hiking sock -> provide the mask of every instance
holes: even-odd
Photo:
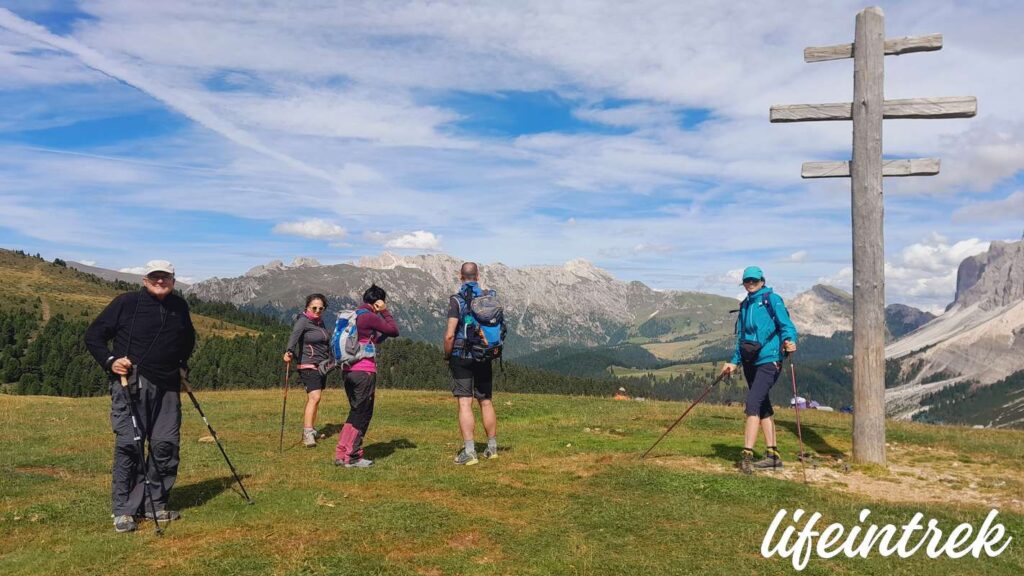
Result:
[[[488,437],[487,444],[487,448],[493,452],[497,452],[497,441],[496,436]]]
[[[781,455],[778,450],[776,446],[768,446],[766,450],[766,456],[775,459],[781,459]]]
[[[464,443],[464,449],[467,454],[475,454],[476,449],[475,448],[475,440],[465,440]]]

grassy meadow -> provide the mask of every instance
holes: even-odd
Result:
[[[794,574],[789,560],[761,557],[759,549],[767,527],[779,508],[822,512],[824,521],[854,526],[861,508],[871,508],[873,522],[901,524],[919,511],[948,529],[961,521],[979,525],[992,507],[1015,541],[999,558],[930,560],[926,557],[812,560],[803,574],[1022,574],[1024,562],[1024,432],[891,423],[888,470],[848,465],[851,419],[844,414],[806,413],[803,438],[818,457],[806,470],[807,484],[793,456],[798,450],[792,411],[779,409],[779,444],[788,461],[785,471],[745,477],[732,467],[741,446],[742,408],[699,405],[645,461],[637,458],[686,407],[672,402],[615,402],[608,399],[498,394],[500,458],[463,469],[450,462],[459,445],[453,401],[445,392],[380,390],[365,450],[378,464],[369,470],[348,470],[332,466],[334,437],[312,450],[299,445],[302,389],[291,389],[285,450],[278,452],[281,391],[196,392],[256,504],[245,506],[215,445],[199,441],[208,431],[184,397],[181,466],[170,504],[184,515],[159,538],[147,522],[135,533],[115,534],[110,519],[109,487],[112,444],[108,399],[0,396],[0,573],[7,575],[144,574],[148,576],[219,574],[288,575],[597,574]],[[320,411],[319,425],[335,436],[347,413],[343,394],[328,388]]]

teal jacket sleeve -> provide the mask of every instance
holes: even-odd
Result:
[[[771,296],[773,308],[779,325],[780,333],[780,340],[784,341],[788,340],[796,344],[798,337],[797,330],[789,315],[789,313],[782,298],[776,294],[772,293]]]
[[[736,332],[735,344],[732,356],[729,363],[737,366],[741,361],[740,350],[740,345],[743,335],[743,328],[740,324],[742,317],[742,310],[737,313],[735,333]]]

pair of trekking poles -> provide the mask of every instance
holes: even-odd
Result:
[[[142,469],[144,486],[143,507],[145,507],[145,500],[148,496],[155,529],[157,535],[163,534],[152,493],[152,484],[149,478],[148,470],[149,464],[152,459],[152,450],[147,454],[145,450],[145,445],[139,424],[140,419],[129,386],[127,375],[120,375],[120,384],[128,405],[133,428],[134,440],[140,455],[140,465]],[[236,470],[225,451],[215,431],[208,420],[193,392],[185,370],[180,369],[180,381],[195,408],[208,428],[218,447],[241,490],[244,498],[251,506],[254,502],[247,492]],[[154,462],[153,469],[157,475],[157,481],[162,485],[163,481]]]
[[[804,483],[807,483],[806,471],[804,461],[805,456],[800,417],[800,410],[795,400],[797,397],[797,390],[795,374],[795,369],[791,354],[787,354],[791,375],[793,396],[800,453],[798,459],[800,460]],[[683,413],[674,423],[670,425],[657,441],[646,451],[640,456],[640,460],[644,458],[681,422],[697,404],[701,402],[711,391],[714,387],[727,376],[723,371]]]

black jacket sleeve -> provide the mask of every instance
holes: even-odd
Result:
[[[126,296],[122,295],[115,298],[108,305],[87,328],[85,335],[85,345],[90,353],[103,369],[109,371],[115,358],[107,343],[117,335],[118,322],[125,304]]]
[[[183,347],[184,353],[184,357],[182,361],[182,365],[187,365],[187,363],[194,351],[196,343],[196,332],[192,321],[188,304],[186,301],[184,307],[185,325],[186,329],[185,340]]]

